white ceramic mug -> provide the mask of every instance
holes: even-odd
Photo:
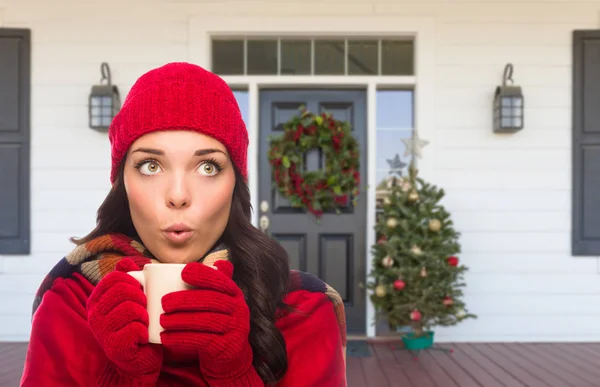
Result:
[[[146,266],[140,271],[127,272],[140,283],[147,298],[147,309],[149,317],[149,339],[150,343],[161,344],[160,333],[164,330],[160,323],[160,317],[164,312],[162,305],[162,297],[167,294],[173,292],[193,288],[181,279],[181,273],[186,264],[154,263],[144,265]]]

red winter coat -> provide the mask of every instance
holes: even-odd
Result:
[[[105,367],[108,360],[88,327],[86,303],[95,286],[79,273],[74,273],[66,278],[56,278],[51,283],[34,315],[30,342],[21,383],[21,387],[95,386],[98,375]],[[298,286],[285,297],[285,303],[298,310],[276,320],[276,325],[285,338],[288,361],[288,370],[284,377],[277,385],[281,387],[333,387],[346,386],[345,357],[345,332],[340,333],[340,321],[330,297],[325,293],[323,283],[314,277],[303,273],[293,272],[292,279]],[[165,354],[159,380],[157,386],[208,386],[200,373],[198,362],[181,363]],[[228,384],[219,384],[219,387],[243,386],[235,381]]]

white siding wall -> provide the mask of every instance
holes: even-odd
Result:
[[[100,79],[99,67],[102,60],[110,63],[114,79],[124,95],[140,73],[166,62],[189,59],[188,18],[192,15],[304,15],[353,16],[370,15],[436,17],[435,117],[434,146],[434,177],[447,191],[447,203],[463,236],[463,261],[469,266],[467,302],[480,319],[439,331],[440,340],[600,340],[600,279],[597,258],[574,258],[570,256],[570,223],[571,29],[598,27],[600,3],[592,1],[544,0],[524,2],[495,0],[457,1],[326,0],[322,3],[285,0],[258,1],[126,0],[115,1],[35,0],[0,0],[0,26],[32,28],[32,254],[28,256],[0,256],[0,340],[27,340],[32,296],[43,276],[72,246],[67,238],[86,234],[94,225],[95,212],[109,187],[109,146],[106,136],[87,129],[86,104],[89,87]],[[495,136],[490,132],[490,103],[493,89],[500,81],[505,62],[515,63],[514,80],[524,87],[526,102],[526,127],[519,135]]]

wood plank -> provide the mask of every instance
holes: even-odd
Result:
[[[590,386],[597,386],[598,377],[589,372],[585,365],[580,362],[574,360],[572,356],[567,352],[563,350],[556,344],[545,344],[541,343],[543,344],[539,344],[540,348],[548,354],[552,356],[557,361],[573,370],[579,378],[584,380],[588,382]]]
[[[566,377],[562,369],[556,367],[550,362],[545,358],[532,354],[529,348],[532,344],[520,345],[512,343],[506,345],[510,347],[512,352],[519,353],[523,357],[529,359],[530,362],[537,364],[540,368],[544,370],[550,375],[554,377],[558,380],[562,382],[562,386],[569,385],[569,381],[567,381],[571,378],[567,375]]]
[[[572,345],[583,351],[596,358],[600,357],[600,344],[594,343],[574,343]]]
[[[457,363],[447,354],[442,352],[436,351],[428,351],[429,354],[437,363],[450,377],[456,384],[462,387],[485,387],[472,378],[464,369],[461,365]]]
[[[434,382],[429,376],[427,371],[419,361],[419,357],[403,348],[400,346],[389,346],[394,349],[392,351],[397,361],[402,367],[406,375],[413,386],[426,387],[436,387]]]
[[[502,387],[506,386],[498,381],[501,380],[506,380],[506,378],[511,376],[508,375],[485,357],[481,355],[473,349],[467,344],[457,344],[453,345],[454,351],[451,358],[459,364],[462,364],[466,371],[480,384],[487,387]]]
[[[437,387],[459,387],[444,370],[438,364],[433,358],[428,351],[425,351],[419,355],[419,361],[423,367],[427,369],[432,380]]]
[[[369,385],[365,376],[361,359],[361,358],[350,356],[348,358],[347,356],[346,367],[347,383],[348,387],[368,387]]]
[[[593,375],[596,379],[600,379],[600,368],[598,368],[598,364],[600,364],[600,355],[592,356],[591,357],[589,353],[582,351],[580,347],[575,344],[566,344],[562,343],[556,345],[560,350],[565,352],[565,355],[570,356],[574,362],[578,363],[584,368],[586,373],[590,375]]]
[[[519,347],[512,345],[503,343],[494,346],[494,350],[497,351],[518,364],[520,364],[531,372],[546,385],[552,387],[565,387],[565,381],[557,377],[547,370],[537,364],[521,352]]]
[[[549,369],[553,369],[560,374],[560,378],[564,380],[568,386],[591,386],[588,382],[578,376],[578,371],[568,363],[564,363],[561,359],[557,359],[554,355],[548,353],[538,344],[526,344],[516,343],[512,345],[520,346],[524,353],[527,353],[530,358],[535,358],[545,363],[544,368]]]
[[[387,345],[373,345],[374,352],[376,355],[383,370],[389,386],[404,386],[411,387],[412,385],[407,377],[404,373],[401,366],[396,360],[393,354]]]
[[[494,361],[501,366],[501,367],[509,372],[523,384],[529,387],[544,387],[548,386],[538,378],[533,371],[525,367],[517,361],[515,361],[513,356],[502,351],[498,344],[488,344],[481,348],[486,354],[486,356],[493,357]]]
[[[0,343],[0,386],[19,386],[27,349],[27,343]]]
[[[361,361],[363,371],[367,382],[367,386],[374,386],[391,387],[385,375],[385,372],[381,365],[377,356],[375,350],[371,344],[371,353],[374,354],[370,357],[360,359]]]

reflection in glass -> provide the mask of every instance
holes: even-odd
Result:
[[[381,45],[382,71],[382,75],[392,75],[405,76],[414,75],[414,45],[412,40],[382,40]]]
[[[291,40],[281,39],[281,64],[280,75],[310,75],[311,71],[311,40]]]
[[[344,40],[315,40],[314,45],[315,45],[314,52],[314,61],[315,65],[314,72],[317,75],[344,75],[345,69],[345,44]]]
[[[376,169],[389,170],[390,168],[388,161],[392,159],[398,154],[402,163],[404,164],[408,164],[410,160],[404,154],[405,150],[405,144],[401,141],[404,139],[409,139],[412,135],[412,130],[403,130],[399,131],[391,130],[376,130]],[[407,167],[406,165],[403,169],[403,176],[406,175]]]
[[[348,75],[378,75],[378,40],[348,40]]]
[[[260,40],[247,40],[247,75],[276,75],[277,73],[278,56],[277,47],[277,39],[272,39],[268,40],[264,39]]]

